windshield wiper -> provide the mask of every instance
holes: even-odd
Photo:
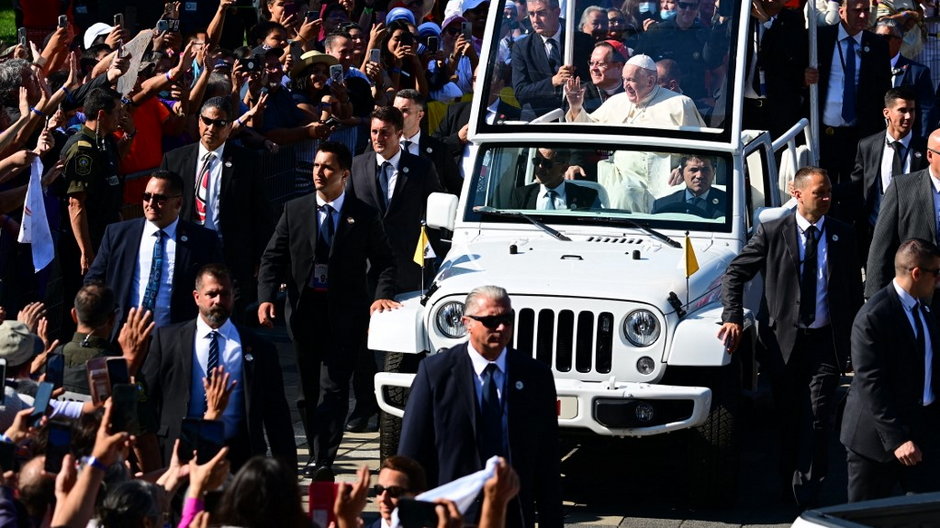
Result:
[[[555,238],[562,241],[570,241],[570,238],[533,217],[527,214],[516,211],[506,211],[487,206],[474,206],[473,211],[481,214],[506,217],[519,217],[524,219],[543,230],[545,232]]]
[[[607,218],[599,215],[595,217],[578,217],[579,221],[589,222],[598,222],[618,225],[621,224],[626,224],[631,227],[639,229],[668,245],[675,248],[681,248],[682,244],[667,235],[638,222],[627,218]]]

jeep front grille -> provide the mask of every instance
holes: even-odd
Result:
[[[516,326],[515,347],[560,372],[570,372],[572,368],[581,373],[595,372],[605,374],[611,372],[613,340],[616,331],[613,314],[609,312],[602,312],[543,309],[522,308],[516,312]]]

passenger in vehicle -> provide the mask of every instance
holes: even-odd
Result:
[[[608,26],[607,9],[597,5],[592,5],[584,9],[578,26],[578,30],[590,36],[593,40],[597,41],[607,38]]]
[[[657,66],[650,57],[645,55],[636,55],[628,60],[622,71],[624,93],[611,97],[592,114],[583,111],[584,89],[577,78],[567,80],[566,95],[569,106],[566,120],[570,122],[593,122],[664,128],[686,126],[704,126],[704,121],[690,98],[658,86]]]
[[[564,176],[569,166],[570,152],[566,150],[538,149],[536,155],[532,160],[535,175],[537,182],[514,189],[510,198],[511,208],[520,209],[553,210],[596,208],[600,208],[600,201],[596,190],[573,183],[565,181]]]
[[[590,74],[591,84],[585,86],[584,109],[589,112],[596,110],[600,105],[612,96],[624,91],[621,73],[627,60],[625,46],[616,41],[606,40],[597,43],[587,65]]]
[[[685,188],[658,199],[654,202],[653,213],[679,212],[715,219],[726,215],[727,197],[725,192],[711,186],[714,180],[716,163],[712,157],[693,155],[680,158],[680,170],[685,184]]]
[[[560,107],[563,101],[562,89],[566,81],[578,73],[576,65],[583,69],[587,63],[592,51],[593,39],[584,33],[576,32],[573,39],[563,35],[558,0],[534,0],[527,3],[527,11],[535,34],[520,40],[514,44],[512,51],[512,85],[517,99],[523,105],[530,105],[536,117]],[[564,47],[571,44],[572,39],[574,44],[573,64],[563,64]],[[582,70],[581,74],[587,79],[587,72]]]
[[[657,74],[658,78],[657,82],[659,86],[679,94],[683,94],[680,83],[681,73],[680,67],[676,61],[672,59],[663,59],[656,62]]]

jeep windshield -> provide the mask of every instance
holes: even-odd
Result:
[[[616,150],[550,145],[487,145],[482,147],[468,197],[465,221],[528,223],[535,220],[545,224],[588,224],[645,229],[649,228],[730,232],[732,211],[731,158],[712,153],[688,151],[653,151],[623,148]]]
[[[730,136],[738,34],[740,2],[721,2],[716,13],[715,3],[682,0],[671,17],[640,30],[651,14],[640,11],[640,19],[626,18],[611,37],[606,24],[592,32],[584,27],[599,8],[586,2],[533,2],[536,12],[521,13],[499,1],[490,7],[490,29],[480,62],[483,82],[476,85],[482,96],[477,99],[477,133],[499,133],[557,129],[620,133],[628,127],[631,135],[662,135],[665,130],[671,137],[726,141]],[[472,59],[457,66],[453,81],[469,89]],[[445,51],[453,49],[459,22],[445,23],[442,46]]]

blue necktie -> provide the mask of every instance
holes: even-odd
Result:
[[[482,392],[481,416],[479,432],[479,449],[482,462],[495,455],[504,455],[503,433],[502,426],[502,407],[500,403],[495,379],[495,375],[498,370],[496,363],[489,363],[482,374],[483,387]]]
[[[335,226],[333,216],[334,208],[327,203],[320,207],[325,211],[325,217],[322,223],[320,232],[327,246],[331,246],[333,238],[335,234]]]
[[[219,364],[219,345],[218,340],[219,336],[219,332],[215,330],[212,330],[209,335],[210,340],[209,347],[209,352],[207,362],[207,377],[211,378],[213,370],[217,368]]]
[[[154,245],[152,256],[152,264],[147,285],[142,303],[142,307],[146,310],[153,311],[155,306],[156,299],[160,284],[162,273],[162,268],[164,256],[165,242],[166,233],[161,230],[154,234],[158,237]]]
[[[847,125],[853,125],[856,118],[856,85],[855,81],[856,59],[856,43],[853,37],[848,37],[845,39],[846,45],[846,52],[844,56],[844,76],[843,89],[842,116]]]
[[[382,199],[385,206],[388,206],[389,199],[388,197],[389,185],[391,174],[391,163],[384,161],[379,170],[379,182],[382,193]]]

